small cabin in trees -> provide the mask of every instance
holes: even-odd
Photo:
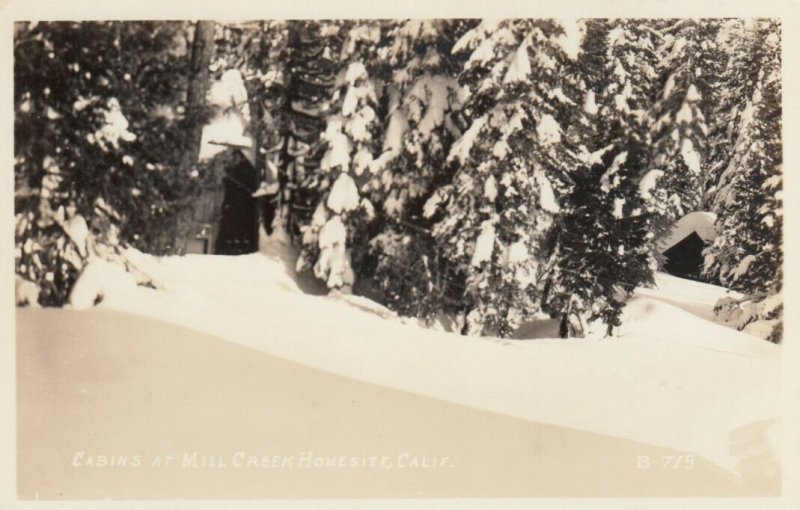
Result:
[[[215,176],[214,185],[195,200],[192,208],[183,220],[181,237],[178,241],[178,248],[185,253],[236,255],[258,251],[259,225],[263,223],[268,231],[274,215],[274,198],[277,192],[277,175],[272,171],[264,171],[265,163],[263,159],[257,164],[257,156],[255,148],[259,143],[248,134],[248,122],[241,112],[222,107],[227,103],[238,104],[246,97],[246,91],[229,90],[220,85],[223,90],[217,92],[222,98],[217,103],[219,112],[203,129],[199,160],[209,167]],[[234,75],[231,79],[235,90],[237,81]],[[226,83],[225,76],[214,86]]]
[[[714,225],[716,217],[713,213],[700,211],[687,214],[676,222],[669,234],[659,242],[659,248],[664,257],[663,269],[668,273],[681,278],[696,280],[700,281],[704,258],[702,252],[709,244],[713,242],[716,235]]]
[[[277,192],[277,175],[264,171],[267,151],[261,150],[258,157],[256,149],[261,141],[250,132],[250,107],[247,93],[241,73],[236,70],[227,70],[212,85],[206,98],[215,114],[203,128],[198,160],[210,168],[215,178],[213,185],[194,201],[192,210],[182,218],[177,249],[186,253],[236,255],[258,251],[259,225],[263,223],[268,230],[274,215],[273,199]],[[256,108],[252,115],[257,115],[260,109]]]
[[[183,221],[183,235],[178,244],[184,253],[232,255],[251,253],[258,250],[259,216],[267,212],[263,201],[269,196],[260,192],[261,179],[252,162],[238,147],[228,147],[222,152],[216,155],[209,163],[216,174],[218,184],[197,197],[191,210]]]

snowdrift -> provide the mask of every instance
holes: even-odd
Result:
[[[20,499],[180,499],[421,497],[740,496],[754,493],[725,471],[698,456],[621,438],[509,417],[335,375],[155,319],[101,309],[85,311],[21,309],[18,315],[19,402],[18,491]],[[176,457],[169,465],[152,466],[153,460],[167,454]],[[320,466],[343,456],[346,467],[326,468]],[[643,470],[640,458],[651,459],[659,464]],[[665,458],[678,467],[661,467]],[[374,468],[370,457],[379,457]]]
[[[315,285],[294,275],[294,253],[281,237],[262,242],[262,253],[234,257],[194,255],[158,258],[131,251],[127,257],[162,286],[160,290],[124,285],[116,289],[104,286],[104,298],[92,314],[104,309],[163,320],[332,374],[527,421],[584,431],[700,455],[740,479],[745,486],[779,488],[780,347],[711,321],[711,306],[726,290],[659,274],[656,289],[641,289],[626,309],[619,338],[552,339],[521,341],[466,337],[424,329],[400,318],[379,305],[360,297],[310,295],[300,290]]]

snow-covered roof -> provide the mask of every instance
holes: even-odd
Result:
[[[698,211],[687,214],[676,222],[669,234],[662,238],[658,244],[660,251],[663,252],[674,246],[694,232],[706,243],[712,242],[716,236],[714,224],[716,219],[716,214],[704,211]]]
[[[202,132],[201,145],[199,156],[200,161],[208,160],[230,147],[242,149],[244,154],[250,159],[250,153],[254,151],[252,138],[244,134],[247,125],[246,121],[239,112],[220,113],[211,119],[204,127]]]
[[[217,113],[203,128],[199,160],[208,160],[229,147],[235,147],[241,149],[251,162],[255,159],[253,140],[245,134],[249,121],[246,107],[248,98],[247,93],[241,73],[237,70],[226,70],[218,80],[213,82],[207,95],[207,102],[213,106]]]

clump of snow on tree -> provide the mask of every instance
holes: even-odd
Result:
[[[524,40],[518,47],[514,53],[507,71],[503,80],[505,84],[523,81],[527,80],[531,72],[530,60],[528,53],[528,41]]]
[[[580,52],[583,41],[583,37],[585,33],[585,25],[582,20],[567,18],[563,18],[559,20],[565,32],[557,38],[557,42],[566,55],[573,60],[577,59]]]
[[[598,113],[599,109],[596,103],[596,96],[594,91],[590,90],[585,93],[583,111],[590,115],[595,115]]]
[[[495,179],[493,175],[490,175],[486,180],[484,184],[484,194],[489,201],[494,202],[497,197],[498,192],[497,188],[497,184]]]
[[[318,243],[320,250],[320,255],[314,267],[314,274],[325,282],[330,289],[342,288],[346,290],[353,284],[354,277],[346,249],[346,243],[347,233],[346,228],[340,216],[336,215],[329,219],[319,231]]]
[[[545,144],[558,144],[561,140],[561,129],[554,117],[549,114],[543,114],[536,127],[536,132],[540,141]]]
[[[338,214],[354,210],[358,208],[360,199],[357,187],[352,178],[346,172],[341,172],[332,187],[326,203],[329,209]]]
[[[228,69],[221,75],[220,79],[212,83],[207,96],[208,104],[221,108],[239,107],[247,103],[248,95],[241,72],[237,69]]]
[[[508,253],[507,260],[509,264],[516,264],[521,263],[527,260],[529,255],[528,249],[524,241],[518,241],[511,244],[508,248]]]
[[[639,194],[643,199],[648,200],[652,198],[652,191],[656,188],[658,181],[664,174],[663,170],[653,169],[647,172],[640,182],[639,187]]]
[[[478,266],[482,263],[490,260],[494,249],[495,237],[495,232],[494,221],[490,220],[485,220],[481,226],[481,231],[476,241],[471,261],[471,265]]]
[[[454,143],[448,156],[448,161],[457,160],[463,165],[470,156],[470,152],[481,130],[486,122],[487,118],[485,115],[474,120],[467,131]]]
[[[109,146],[118,149],[120,140],[127,142],[131,142],[136,140],[136,135],[128,130],[129,122],[122,112],[118,99],[114,98],[110,98],[107,102],[107,107],[104,113],[104,125],[93,134],[92,140],[105,150],[108,150]]]
[[[443,199],[442,195],[439,190],[436,190],[426,202],[423,208],[423,215],[425,218],[429,218],[433,216],[436,212]]]
[[[546,211],[554,214],[560,212],[561,209],[559,205],[549,179],[542,173],[537,173],[535,178],[538,183],[539,196],[540,206]]]
[[[200,161],[205,161],[224,151],[230,145],[243,148],[248,148],[252,147],[252,139],[244,134],[247,124],[245,119],[238,112],[230,112],[216,115],[203,129],[199,157]]]

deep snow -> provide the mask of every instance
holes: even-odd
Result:
[[[779,494],[780,486],[742,486],[735,476],[697,456],[644,443],[501,415],[331,374],[192,330],[154,319],[105,309],[76,311],[51,309],[19,309],[17,313],[18,407],[18,497],[25,500],[269,498],[506,497],[746,496]],[[174,463],[152,466],[155,458],[174,455]],[[640,465],[642,456],[658,463],[644,470]],[[333,457],[336,465],[320,468],[319,462]]]
[[[262,240],[261,253],[235,257],[194,255],[158,258],[132,251],[127,256],[159,285],[159,290],[122,284],[111,289],[108,284],[98,285],[105,293],[99,307],[157,318],[221,337],[264,352],[339,375],[528,420],[583,430],[696,453],[738,475],[777,469],[780,392],[780,347],[712,321],[712,306],[726,289],[659,274],[654,289],[639,289],[624,311],[623,326],[615,338],[555,339],[520,341],[467,337],[425,329],[362,297],[309,295],[299,290],[315,284],[294,274],[295,253],[281,235]]]

